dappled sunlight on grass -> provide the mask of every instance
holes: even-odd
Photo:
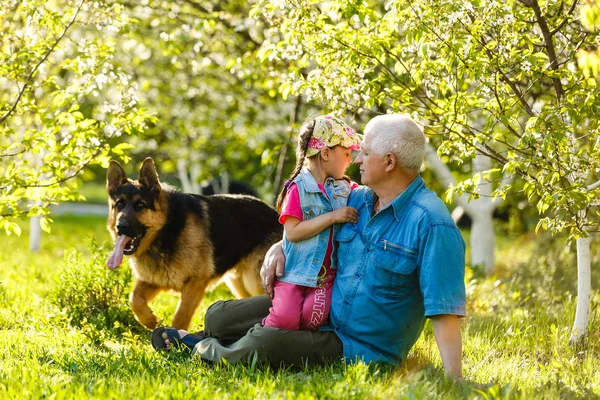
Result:
[[[208,365],[177,351],[164,355],[154,352],[149,341],[149,331],[135,322],[126,300],[132,282],[125,264],[117,271],[107,271],[103,264],[111,246],[103,218],[65,216],[57,219],[39,254],[29,254],[25,226],[22,238],[8,237],[3,242],[8,250],[0,255],[3,267],[0,273],[0,331],[0,391],[7,393],[7,397],[124,398],[294,398],[386,399],[391,398],[591,398],[600,396],[600,368],[597,361],[600,357],[600,292],[593,292],[589,337],[584,345],[573,347],[568,342],[575,311],[576,266],[574,252],[561,239],[528,234],[514,240],[499,235],[498,266],[494,276],[485,276],[479,269],[467,267],[468,316],[462,320],[464,342],[463,355],[464,382],[455,382],[445,376],[430,321],[403,365],[397,368],[375,365],[336,363],[325,367],[275,370],[257,365]],[[165,291],[151,303],[162,324],[170,323],[179,297]],[[191,330],[203,329],[203,314],[213,301],[234,298],[223,284],[207,294],[192,322]],[[600,278],[597,269],[593,274],[593,287],[597,289]],[[115,289],[122,279],[126,283],[123,292]],[[598,265],[599,252],[593,251],[593,264]],[[61,306],[54,296],[67,300]],[[57,290],[61,283],[67,291]],[[91,308],[92,299],[98,304]]]

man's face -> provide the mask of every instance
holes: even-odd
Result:
[[[365,132],[364,138],[361,147],[361,151],[356,158],[354,162],[360,166],[361,182],[364,185],[372,187],[382,180],[385,174],[385,171],[387,164],[384,156],[375,153],[372,149],[372,136],[369,132]]]

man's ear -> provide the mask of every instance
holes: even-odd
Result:
[[[388,172],[392,171],[395,167],[397,163],[397,159],[395,154],[390,152],[391,153],[386,153],[385,157],[384,155],[384,160],[386,164],[386,172]]]
[[[155,196],[158,196],[161,190],[161,188],[153,159],[149,157],[144,160],[140,169],[138,181],[141,185],[146,187],[152,191]]]
[[[111,196],[115,194],[119,187],[128,182],[126,174],[124,170],[120,164],[116,160],[111,160],[107,172],[107,176],[106,187],[107,191]]]

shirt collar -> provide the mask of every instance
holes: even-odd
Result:
[[[305,189],[308,192],[317,193],[321,192],[319,185],[316,181],[313,176],[310,172],[307,167],[303,167],[299,175],[303,177],[304,181]],[[326,187],[330,185],[337,185],[336,180],[331,177],[327,177],[325,181],[323,186]]]
[[[412,197],[414,193],[424,187],[424,182],[420,175],[418,175],[405,190],[389,204],[383,209],[387,209],[389,207],[393,208],[395,218],[399,223],[401,214],[403,210],[406,206]],[[372,210],[373,204],[373,199],[374,193],[372,189],[371,189],[365,193],[364,201],[367,205],[369,210]]]

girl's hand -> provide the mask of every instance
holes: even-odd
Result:
[[[356,223],[359,219],[357,210],[354,207],[345,206],[331,212],[333,219],[333,223],[343,223],[347,222]]]

